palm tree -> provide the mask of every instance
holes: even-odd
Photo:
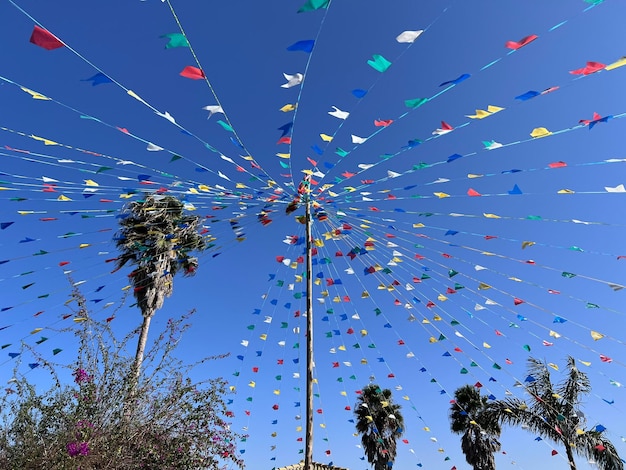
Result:
[[[475,470],[495,470],[494,452],[500,451],[501,446],[498,440],[501,430],[499,423],[489,411],[490,405],[487,401],[487,397],[481,395],[479,388],[466,384],[455,391],[455,398],[450,407],[450,415],[451,430],[457,434],[462,434],[461,441],[461,447],[467,462]]]
[[[198,258],[191,256],[191,252],[205,249],[205,240],[198,230],[200,223],[200,217],[183,214],[184,204],[176,197],[151,194],[145,196],[144,200],[134,201],[123,209],[119,224],[120,228],[116,238],[116,246],[121,251],[116,261],[117,270],[128,263],[136,267],[129,275],[134,290],[134,294],[143,317],[135,358],[132,368],[133,387],[137,383],[140,373],[151,320],[157,310],[162,307],[165,297],[170,296],[173,291],[173,278],[180,270],[186,277],[195,274],[198,264]]]
[[[373,466],[374,470],[387,470],[393,466],[397,453],[396,441],[404,434],[404,420],[400,411],[401,406],[392,402],[392,392],[388,389],[381,389],[377,384],[368,384],[360,393],[354,412],[357,418],[356,429],[361,436],[361,440],[368,462]]]
[[[517,398],[508,398],[491,404],[490,411],[500,423],[521,426],[538,435],[559,444],[564,447],[571,470],[576,470],[574,453],[594,461],[601,470],[624,470],[624,464],[613,445],[604,434],[605,429],[601,424],[585,431],[586,420],[580,408],[582,398],[590,393],[591,387],[588,376],[577,368],[575,358],[567,357],[566,376],[559,384],[553,385],[548,365],[536,358],[528,358],[528,376],[525,381],[530,400],[528,403]]]

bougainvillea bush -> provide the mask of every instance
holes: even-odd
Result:
[[[172,355],[188,324],[192,312],[169,322],[146,355],[145,365],[137,387],[132,387],[131,370],[133,355],[126,352],[126,346],[134,333],[118,341],[108,322],[93,320],[87,311],[84,297],[74,287],[72,308],[79,342],[77,360],[70,365],[55,364],[37,356],[37,363],[51,372],[53,386],[41,393],[16,366],[14,379],[8,384],[1,402],[3,419],[0,425],[0,469],[81,469],[217,469],[233,466],[244,467],[236,455],[235,443],[245,437],[230,430],[226,405],[227,385],[223,379],[215,378],[196,383],[190,379],[190,371],[200,363],[186,365]],[[200,362],[221,359],[213,356]],[[72,379],[62,381],[63,375]]]

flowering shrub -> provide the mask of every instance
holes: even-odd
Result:
[[[133,333],[120,341],[114,335],[107,322],[94,321],[87,311],[84,297],[74,288],[75,316],[86,319],[75,327],[79,342],[78,359],[69,366],[74,379],[73,383],[63,384],[59,378],[58,369],[65,366],[50,363],[40,356],[37,361],[49,369],[55,379],[52,388],[40,394],[24,376],[16,376],[7,393],[0,401],[3,417],[0,427],[0,469],[62,470],[129,469],[218,469],[235,466],[243,469],[243,462],[237,457],[235,444],[244,437],[230,430],[228,420],[231,415],[225,405],[226,383],[219,378],[194,383],[188,375],[194,365],[186,366],[171,355],[187,327],[190,314],[169,322],[146,355],[143,370],[136,387],[131,386],[131,365],[134,357],[126,352],[126,345]]]

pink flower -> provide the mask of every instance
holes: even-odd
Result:
[[[84,369],[77,369],[73,374],[75,378],[75,382],[79,384],[89,382],[93,379],[92,378]]]
[[[90,450],[88,442],[70,442],[66,445],[67,453],[72,457],[79,456],[84,456],[89,455]]]

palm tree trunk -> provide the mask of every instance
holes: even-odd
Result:
[[[127,422],[130,418],[132,408],[131,403],[135,395],[139,380],[148,334],[152,316],[143,316],[143,320],[138,341],[136,353],[130,373],[130,388],[124,402],[124,416]]]
[[[574,460],[574,457],[572,449],[569,443],[570,442],[565,442],[566,453],[570,467],[570,470],[577,470],[576,464]]]
[[[143,320],[137,345],[136,353],[132,368],[132,391],[136,388],[141,372],[142,363],[144,358],[144,353],[147,341],[149,328],[150,326],[152,316],[143,316]]]

